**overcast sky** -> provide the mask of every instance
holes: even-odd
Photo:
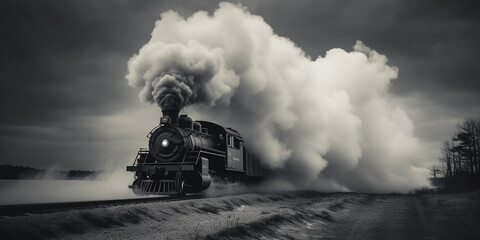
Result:
[[[96,169],[112,165],[121,166],[132,161],[138,148],[147,146],[146,133],[158,123],[161,109],[138,101],[137,91],[129,86],[125,78],[128,60],[149,40],[156,21],[162,12],[173,10],[186,17],[199,10],[211,12],[218,7],[219,1],[45,1],[17,1],[0,2],[1,34],[0,54],[2,82],[0,89],[0,163],[41,167]],[[414,123],[416,135],[427,143],[425,152],[433,161],[438,157],[440,144],[455,132],[455,124],[465,117],[480,118],[480,69],[478,64],[480,35],[480,16],[476,1],[335,1],[293,1],[267,0],[263,1],[238,1],[253,14],[263,17],[276,34],[288,38],[313,59],[333,48],[340,48],[350,51],[357,40],[387,57],[389,65],[399,67],[399,77],[392,82],[391,93],[396,103],[402,106]]]

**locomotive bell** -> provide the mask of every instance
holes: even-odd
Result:
[[[193,130],[198,131],[196,132],[201,132],[202,125],[198,122],[194,121],[196,122],[193,122]]]

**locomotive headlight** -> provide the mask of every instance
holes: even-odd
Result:
[[[161,145],[163,148],[167,148],[170,144],[168,139],[164,138],[166,139],[164,139],[161,141]]]

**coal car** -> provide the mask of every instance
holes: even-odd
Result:
[[[167,109],[162,111],[163,115],[160,119],[160,124],[150,131],[147,137],[149,138],[148,148],[140,148],[132,166],[127,166],[127,170],[135,173],[133,184],[129,186],[135,194],[171,195],[201,192],[209,187],[213,179],[221,179],[229,181],[245,181],[262,178],[266,175],[266,171],[255,156],[249,153],[245,146],[245,141],[239,132],[231,128],[227,128],[209,121],[194,121],[186,115],[180,115],[178,110]]]

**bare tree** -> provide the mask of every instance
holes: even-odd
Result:
[[[442,153],[442,155],[439,160],[441,165],[440,164],[439,170],[440,168],[440,172],[447,181],[451,181],[453,177],[452,165],[453,161],[452,156],[453,158],[452,153],[450,149],[450,143],[447,139],[447,141],[444,141],[444,143],[441,149]]]
[[[480,187],[480,120],[476,120],[471,118],[466,118],[456,126],[457,130],[450,141],[445,141],[441,149],[440,165],[432,167],[431,173],[435,178],[439,173],[451,185],[464,188],[467,187]]]

